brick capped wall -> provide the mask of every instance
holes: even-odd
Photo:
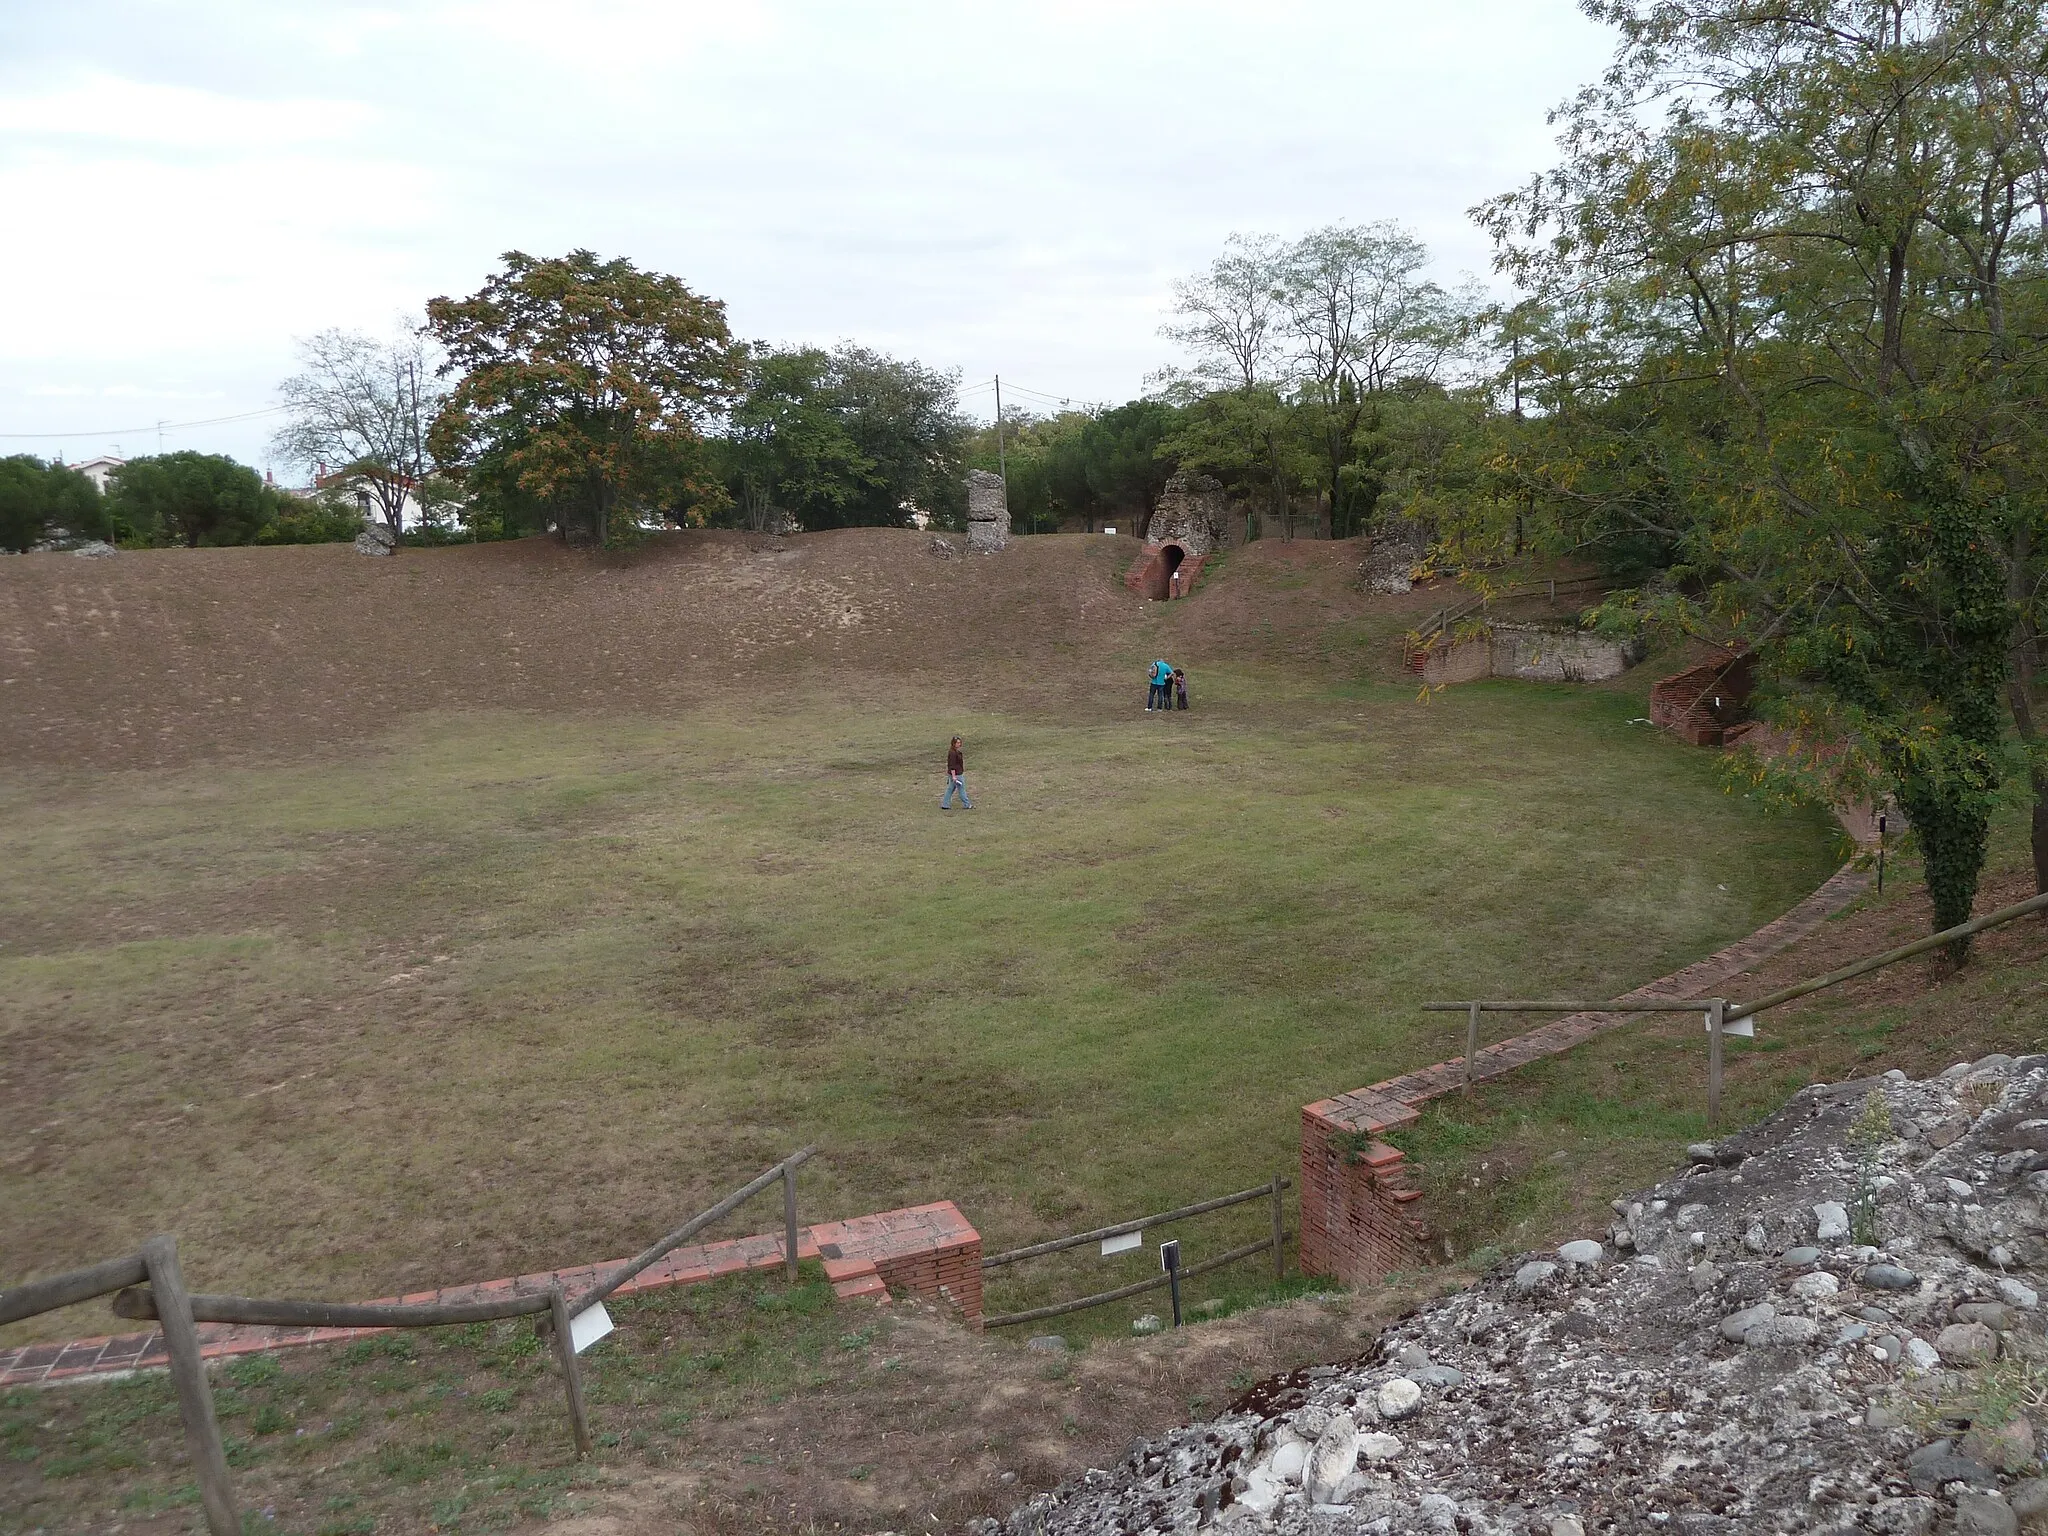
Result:
[[[1429,1234],[1418,1203],[1420,1195],[1401,1151],[1375,1138],[1415,1122],[1416,1109],[1370,1090],[1359,1090],[1304,1107],[1300,1152],[1300,1217],[1299,1262],[1304,1272],[1332,1276],[1348,1284],[1361,1284],[1396,1270],[1417,1267],[1425,1258]]]
[[[1433,1237],[1420,1191],[1403,1152],[1378,1138],[1416,1123],[1420,1105],[1459,1088],[1467,1081],[1466,1063],[1455,1058],[1303,1107],[1300,1146],[1300,1267],[1307,1274],[1330,1276],[1355,1286],[1430,1261]],[[1873,876],[1853,865],[1846,865],[1805,900],[1748,936],[1700,961],[1627,993],[1617,1001],[1708,998],[1716,987],[1810,934],[1864,893]],[[1499,1076],[1644,1017],[1640,1014],[1600,1012],[1571,1015],[1478,1049],[1469,1074],[1475,1083]]]
[[[1670,730],[1697,747],[1731,744],[1731,730],[1742,720],[1753,685],[1753,655],[1743,652],[1724,660],[1711,661],[1658,681],[1651,690],[1650,717],[1656,726]]]

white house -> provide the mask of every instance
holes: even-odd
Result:
[[[127,461],[118,457],[103,455],[68,467],[89,478],[103,495],[108,489],[108,480],[113,472]]]

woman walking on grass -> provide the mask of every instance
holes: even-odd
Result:
[[[971,802],[968,798],[964,782],[964,755],[962,738],[956,735],[951,740],[947,756],[947,784],[941,803],[941,811],[949,809],[952,797],[957,792],[963,808],[972,809]]]

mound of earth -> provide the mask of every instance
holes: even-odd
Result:
[[[1365,609],[1351,545],[1266,540],[1234,552],[1192,603],[1150,604],[1121,585],[1138,541],[1088,535],[1016,537],[999,555],[952,558],[955,543],[906,530],[850,529],[785,538],[711,530],[663,535],[627,554],[571,550],[545,539],[401,551],[395,559],[365,560],[346,545],[140,551],[97,562],[44,553],[0,562],[0,765],[166,766],[245,753],[288,753],[377,734],[408,715],[460,710],[667,711],[809,690],[858,696],[883,683],[1072,718],[1128,714],[1145,661],[1165,650],[1200,676],[1212,658],[1358,666],[1364,653],[1348,638]],[[1373,599],[1373,617],[1390,637],[1433,600],[1421,590],[1404,599]]]
[[[2040,1297],[2048,1244],[2048,1056],[1992,1056],[1919,1083],[1903,1075],[1805,1089],[1770,1120],[1719,1145],[1699,1145],[1685,1174],[1615,1205],[1618,1220],[1606,1234],[1503,1264],[1476,1286],[1407,1317],[1356,1361],[1295,1371],[1254,1386],[1221,1417],[1134,1445],[1115,1470],[1091,1472],[983,1527],[984,1536],[1195,1530],[1406,1533],[1765,1532],[2048,1533],[2048,1480],[2036,1480],[2035,1429],[2048,1376]]]

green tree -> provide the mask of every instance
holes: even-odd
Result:
[[[1383,478],[1372,450],[1380,444],[1385,406],[1398,389],[1412,394],[1439,384],[1464,320],[1458,301],[1422,274],[1430,261],[1427,247],[1397,223],[1385,221],[1365,226],[1332,226],[1309,233],[1285,247],[1278,274],[1288,334],[1293,344],[1293,386],[1300,433],[1314,445],[1320,491],[1330,509],[1331,537],[1346,537],[1372,518]]]
[[[428,327],[457,379],[428,433],[431,453],[462,483],[480,520],[508,529],[551,524],[566,541],[608,543],[632,536],[649,518],[704,513],[723,498],[706,449],[705,432],[740,390],[744,352],[732,342],[721,303],[698,296],[675,277],[641,271],[624,258],[603,261],[585,249],[560,258],[537,259],[514,250],[478,293],[466,299],[436,298],[427,305]]]
[[[957,376],[845,342],[835,349],[754,347],[748,357],[745,390],[732,411],[717,452],[726,494],[749,526],[763,527],[780,512],[808,531],[849,526],[905,526],[913,509],[925,511],[943,523],[958,524],[965,509],[961,478],[965,429],[957,407]]]
[[[188,547],[252,544],[279,513],[286,498],[251,468],[225,456],[182,451],[130,460],[112,472],[107,510],[124,535],[142,543],[181,543]]]
[[[61,531],[78,536],[105,538],[112,532],[98,489],[88,477],[61,465],[48,464],[32,456],[20,455],[0,458],[0,550],[21,553]]]
[[[2044,362],[2048,362],[2041,111],[2048,36],[2039,8],[1988,0],[1690,0],[1588,0],[1586,9],[1621,32],[1615,66],[1562,112],[1564,158],[1555,170],[1481,210],[1509,270],[1562,311],[1578,304],[1609,366],[1580,425],[1608,422],[1604,486],[1570,463],[1566,495],[1607,494],[1601,517],[1658,528],[1675,551],[1669,598],[1761,646],[1796,719],[1852,748],[1831,770],[1839,791],[1873,780],[1897,795],[1923,845],[1937,926],[1969,915],[2005,761],[2003,715],[2014,716],[2036,788],[2036,875],[2048,887],[2048,769],[2028,693],[2042,611]]]
[[[1103,411],[1067,410],[1043,420],[1009,407],[1004,411],[1005,455],[1013,529],[1022,533],[1055,531],[1068,516],[1115,520],[1115,525],[1143,537],[1164,486],[1177,466],[1167,444],[1182,423],[1182,410],[1160,399],[1140,399]],[[967,466],[993,471],[999,467],[993,426],[972,433],[966,457]]]
[[[364,513],[351,495],[321,494],[310,498],[286,497],[279,503],[276,516],[259,531],[255,542],[268,545],[350,542],[365,529]]]

